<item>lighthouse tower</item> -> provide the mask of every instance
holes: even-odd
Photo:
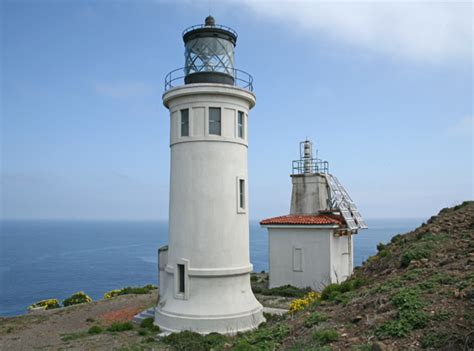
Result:
[[[160,298],[155,311],[155,323],[164,331],[192,330],[203,334],[214,332],[230,334],[255,328],[264,321],[262,307],[253,295],[250,284],[250,274],[253,268],[249,260],[248,177],[247,173],[248,125],[248,115],[256,100],[252,90],[252,76],[234,68],[234,50],[238,34],[230,28],[216,24],[210,15],[205,20],[205,24],[191,27],[182,32],[185,45],[185,67],[171,72],[166,78],[163,102],[170,112],[170,140],[171,156],[169,222],[169,245],[159,249]]]

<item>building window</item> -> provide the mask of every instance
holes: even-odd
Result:
[[[302,272],[303,270],[303,255],[302,248],[298,248],[294,247],[293,250],[293,271]]]
[[[243,179],[239,179],[239,208],[241,209],[245,209],[245,180]]]
[[[180,111],[181,113],[181,136],[189,136],[189,111],[188,109],[184,109]]]
[[[244,126],[245,121],[244,116],[244,112],[240,111],[238,111],[238,137],[244,139],[245,137],[245,124]]]
[[[209,109],[209,134],[214,135],[221,135],[221,108],[217,108],[211,107]]]
[[[178,278],[178,293],[183,294],[185,293],[185,265],[183,264],[177,264]]]

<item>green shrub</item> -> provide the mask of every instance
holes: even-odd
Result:
[[[394,236],[393,236],[391,240],[391,243],[397,244],[398,243],[405,242],[406,240],[403,236],[402,234],[398,234]]]
[[[410,287],[412,288],[405,288],[401,289],[392,296],[391,301],[394,306],[401,310],[416,310],[420,309],[424,305],[420,298],[420,290],[417,288]]]
[[[449,340],[447,335],[445,334],[438,334],[431,332],[428,333],[421,337],[420,342],[422,348],[434,348],[438,349],[443,347],[448,341]]]
[[[399,291],[392,295],[391,301],[393,305],[397,307],[398,313],[395,320],[391,320],[386,322],[376,329],[376,334],[380,339],[388,336],[397,337],[404,337],[408,335],[411,330],[422,328],[426,326],[429,320],[428,316],[422,309],[424,304],[420,297],[420,291],[418,287],[402,288]]]
[[[154,318],[150,317],[145,319],[140,323],[140,327],[143,328],[147,329],[153,332],[159,332],[160,330],[160,328],[156,325],[154,323]]]
[[[95,325],[95,326],[90,327],[88,331],[89,334],[99,334],[103,332],[103,329],[99,326]]]
[[[264,295],[272,296],[293,297],[300,298],[312,290],[309,288],[305,288],[303,289],[295,287],[291,285],[283,285],[285,286],[276,287],[271,289],[256,287],[252,289],[254,293],[258,293]]]
[[[339,284],[334,283],[329,285],[325,287],[321,293],[321,300],[327,300],[331,301],[342,302],[346,300],[348,296],[344,297],[341,297],[341,293],[342,294],[353,291],[364,285],[366,282],[362,279],[358,278],[354,278],[345,281]]]
[[[432,248],[428,245],[419,245],[406,251],[402,254],[400,264],[401,267],[404,268],[408,267],[408,266],[412,260],[418,260],[424,258],[428,258],[431,256]]]
[[[61,307],[58,300],[56,299],[45,299],[47,300],[42,300],[35,303],[29,306],[28,305],[28,310],[42,309],[47,310]]]
[[[321,300],[328,300],[332,301],[338,294],[340,294],[339,288],[339,284],[335,283],[333,283],[328,285],[322,290],[321,295]]]
[[[322,329],[324,330],[319,330],[314,333],[313,335],[313,339],[318,342],[322,344],[327,344],[338,340],[339,336],[339,335],[336,330],[330,329]]]
[[[381,338],[385,338],[388,336],[401,338],[407,336],[412,329],[410,325],[404,321],[398,319],[396,320],[392,320],[386,322],[376,329],[375,333],[377,337]]]
[[[410,329],[419,329],[424,328],[427,324],[429,320],[428,316],[424,311],[420,310],[407,310],[405,311],[400,311],[399,314],[398,318],[404,323],[408,324],[410,327]]]
[[[153,337],[147,337],[144,341],[147,343],[155,342],[157,340]]]
[[[66,307],[67,306],[79,304],[92,302],[92,298],[91,298],[82,291],[81,291],[72,295],[68,298],[63,301],[63,305]]]
[[[109,299],[117,296],[131,294],[147,294],[156,289],[157,289],[157,287],[153,285],[149,284],[142,287],[127,287],[119,289],[109,291],[104,294],[104,299]]]
[[[257,282],[259,280],[258,276],[255,275],[251,275],[251,281],[253,282]]]
[[[383,251],[386,247],[386,245],[380,242],[377,246],[377,248],[378,252],[379,252]]]
[[[309,328],[322,322],[327,320],[327,317],[317,312],[314,312],[305,320],[304,325],[305,327]]]
[[[131,330],[133,329],[133,324],[130,322],[126,322],[122,323],[118,322],[113,322],[107,329],[107,331],[114,332],[121,332]]]
[[[234,350],[272,350],[277,348],[279,344],[283,341],[285,337],[289,335],[290,331],[289,327],[283,324],[276,324],[270,327],[265,324],[261,324],[257,329],[243,334],[238,334]]]
[[[229,339],[225,336],[214,332],[204,336],[194,332],[190,331],[183,331],[179,333],[174,333],[167,336],[163,338],[163,342],[173,347],[175,350],[180,351],[190,350],[197,351],[206,351],[210,349],[221,349],[221,346]]]
[[[408,280],[412,281],[415,280],[419,280],[420,276],[423,272],[423,270],[419,268],[413,268],[415,269],[407,270],[406,273],[400,278],[403,280]]]

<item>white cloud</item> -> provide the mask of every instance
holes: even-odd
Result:
[[[449,128],[448,129],[448,135],[453,136],[471,136],[471,138],[474,134],[474,116],[467,116],[459,120]]]
[[[472,60],[473,31],[472,24],[472,3],[468,2],[400,1],[396,2],[380,1],[361,2],[349,1],[326,2],[314,1],[284,1],[246,0],[247,7],[260,18],[278,21],[278,25],[282,25],[299,32],[307,31],[311,34],[324,35],[334,40],[341,41],[366,49],[399,58],[423,62],[440,63],[453,60],[467,62]]]
[[[94,89],[98,94],[106,97],[119,98],[123,98],[140,97],[149,96],[155,93],[155,90],[152,85],[141,82],[94,82],[93,85]]]

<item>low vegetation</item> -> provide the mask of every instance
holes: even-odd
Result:
[[[279,287],[271,288],[271,289],[263,287],[257,286],[253,286],[252,289],[254,293],[259,294],[271,296],[275,296],[290,297],[300,298],[304,297],[307,293],[312,292],[310,288],[303,289],[295,287],[291,285],[287,285]]]
[[[91,298],[86,294],[82,291],[81,291],[72,295],[68,298],[66,298],[63,302],[63,306],[65,307],[79,304],[92,302],[92,298]]]
[[[45,299],[47,300],[42,300],[35,303],[29,306],[28,305],[28,310],[32,310],[41,309],[47,310],[61,307],[58,300],[56,299]]]
[[[118,322],[113,322],[107,329],[107,331],[114,332],[121,332],[126,331],[133,330],[133,324],[130,322],[126,322],[122,323]]]
[[[157,288],[156,286],[150,284],[142,287],[126,287],[119,289],[109,291],[105,293],[104,294],[104,299],[109,299],[118,296],[132,294],[147,294],[154,290],[158,289]]]

